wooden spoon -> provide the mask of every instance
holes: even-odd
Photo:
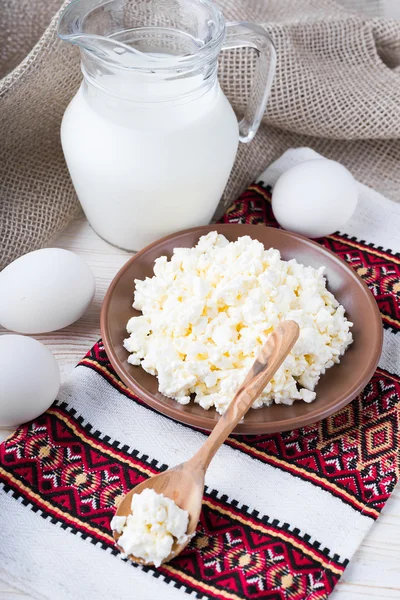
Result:
[[[163,562],[167,562],[183,550],[195,533],[201,510],[204,487],[205,473],[216,452],[246,413],[281,365],[291,350],[299,336],[299,326],[293,321],[286,321],[279,324],[270,336],[236,394],[227,410],[219,420],[203,445],[191,459],[145,481],[138,485],[127,493],[119,505],[116,515],[121,516],[128,516],[131,512],[131,502],[133,494],[140,494],[145,488],[151,488],[157,493],[170,498],[181,508],[187,511],[189,515],[187,534],[188,538],[186,542],[181,544],[175,543],[170,554]],[[128,559],[140,564],[153,564],[130,554]],[[116,542],[121,534],[114,530],[113,534]]]

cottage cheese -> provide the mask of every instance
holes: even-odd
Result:
[[[202,237],[194,248],[176,248],[170,261],[164,255],[155,261],[153,277],[135,281],[134,308],[142,312],[141,316],[131,318],[126,326],[130,337],[123,342],[130,355],[127,361],[158,377],[159,391],[185,405],[192,399],[206,409],[214,406],[221,415],[226,409],[269,335],[281,320],[294,320],[300,326],[300,337],[291,352],[254,404],[254,408],[274,403],[291,405],[295,400],[312,401],[317,397],[314,389],[321,375],[337,362],[352,341],[351,324],[346,318],[344,309],[327,289],[323,267],[316,269],[302,265],[295,260],[283,261],[277,249],[265,249],[262,243],[245,236],[231,243],[216,231]]]
[[[147,562],[152,563],[157,567],[170,555],[174,542],[183,543],[188,539],[186,533],[188,525],[188,512],[178,507],[173,500],[155,492],[151,489],[145,489],[142,493],[132,495],[131,513],[128,517],[114,516],[111,522],[111,529],[121,534],[118,540],[118,545],[122,550],[125,558],[131,555],[143,559]]]

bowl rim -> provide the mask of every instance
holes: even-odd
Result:
[[[243,435],[256,435],[269,434],[293,430],[321,421],[348,405],[362,390],[370,380],[375,372],[381,355],[383,343],[383,328],[381,315],[374,296],[366,284],[346,262],[332,251],[302,235],[281,229],[271,227],[281,235],[317,248],[319,252],[328,254],[332,259],[349,273],[355,284],[362,288],[375,317],[367,326],[375,329],[376,342],[374,346],[375,350],[371,353],[369,361],[365,363],[364,368],[347,392],[342,394],[334,405],[312,412],[307,415],[290,417],[276,421],[267,421],[259,423],[246,423],[245,418],[236,428],[233,433]],[[125,370],[117,356],[112,343],[108,320],[108,313],[112,296],[121,277],[134,263],[150,250],[172,239],[178,240],[190,233],[195,233],[199,232],[199,236],[215,230],[223,234],[224,230],[228,231],[233,224],[226,223],[220,224],[199,226],[180,231],[161,238],[143,248],[131,257],[118,271],[111,282],[106,293],[102,304],[100,316],[100,329],[104,347],[108,358],[115,371],[128,388],[147,404],[161,414],[181,423],[209,432],[213,429],[217,421],[208,417],[210,411],[204,410],[204,416],[190,413],[189,419],[182,418],[185,413],[181,404],[176,403],[176,407],[163,403],[162,398],[158,398],[149,392],[131,375]],[[264,224],[240,224],[245,229],[258,228]],[[244,231],[242,235],[251,235]]]

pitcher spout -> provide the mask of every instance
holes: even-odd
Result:
[[[118,6],[122,4],[117,0],[73,0],[62,13],[58,25],[58,35],[62,40],[77,46],[82,50],[117,66],[121,66],[121,57],[125,66],[134,66],[137,62],[137,57],[143,57],[143,53],[120,39],[121,26],[118,22]],[[146,57],[146,62],[151,62],[151,57]],[[130,57],[135,58],[131,62]]]
[[[88,27],[87,23],[84,23],[85,19],[90,12],[97,9],[101,4],[105,4],[103,0],[73,0],[63,11],[60,17],[58,25],[58,36],[65,41],[85,48],[96,42],[92,39],[99,37],[98,33],[87,31]]]

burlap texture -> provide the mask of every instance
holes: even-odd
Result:
[[[263,24],[273,39],[278,55],[277,73],[263,123],[254,141],[246,145],[241,144],[233,171],[226,190],[221,208],[233,200],[269,162],[275,159],[287,148],[305,145],[341,162],[351,170],[357,179],[395,200],[400,201],[400,22],[374,18],[366,18],[360,13],[352,12],[332,0],[218,0],[227,20],[249,20]],[[55,36],[61,0],[0,0],[0,107],[0,269],[18,256],[48,243],[80,210],[62,154],[59,131],[62,114],[80,84],[79,53]],[[221,55],[220,77],[223,87],[239,114],[245,105],[254,66],[253,52],[235,51]]]

